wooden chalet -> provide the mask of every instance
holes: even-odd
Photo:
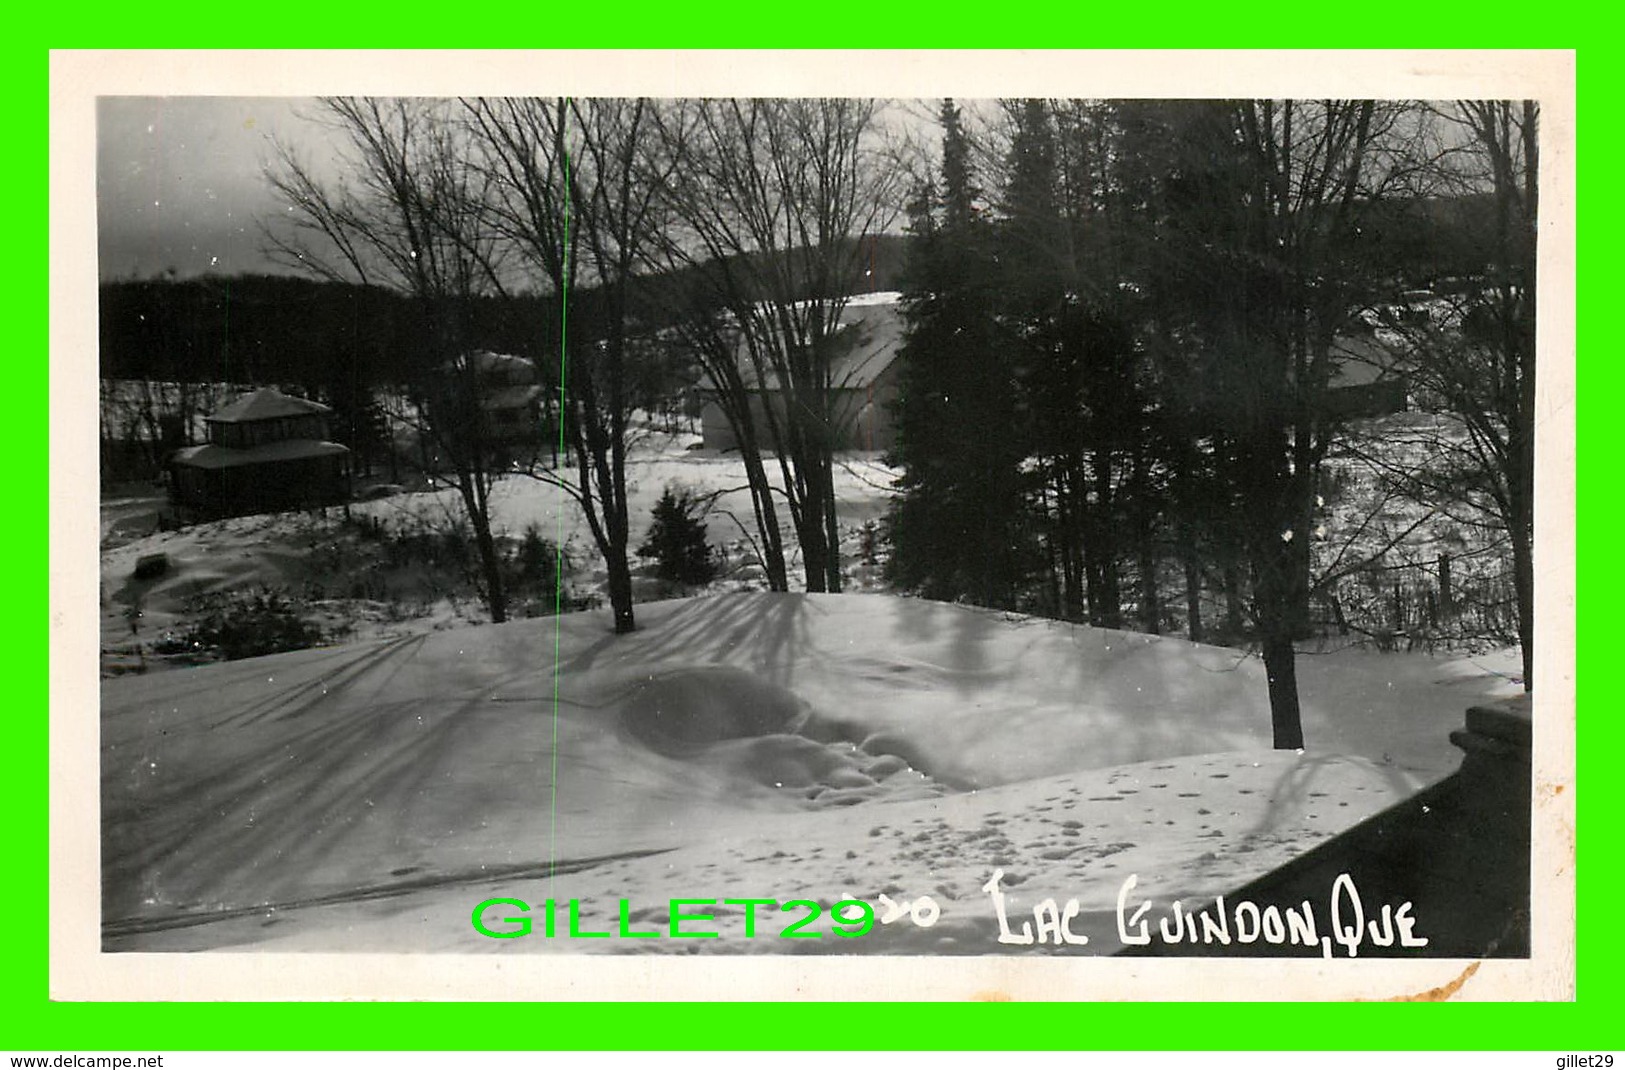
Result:
[[[270,387],[239,397],[206,418],[208,443],[178,450],[167,460],[172,505],[184,519],[199,519],[286,511],[345,502],[350,495],[350,450],[328,439],[328,406],[284,394]]]

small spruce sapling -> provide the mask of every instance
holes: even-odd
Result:
[[[661,579],[696,587],[710,582],[716,574],[716,564],[706,537],[706,524],[697,514],[701,506],[692,489],[668,486],[652,510],[653,519],[646,542],[637,550],[638,556],[655,560],[657,574]]]

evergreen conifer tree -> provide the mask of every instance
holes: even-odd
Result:
[[[894,584],[929,597],[1011,609],[1023,604],[1037,559],[1030,528],[1022,469],[1026,451],[1020,424],[1010,340],[999,321],[991,226],[978,206],[968,142],[957,106],[949,99],[940,110],[943,130],[942,193],[939,200],[926,189],[910,209],[915,236],[905,306],[909,335],[903,347],[895,460],[904,470],[890,521],[893,550],[888,575]]]
[[[715,577],[716,567],[707,538],[705,522],[694,514],[699,504],[692,490],[668,487],[653,508],[651,525],[646,542],[637,550],[638,556],[655,558],[657,575],[663,580],[690,585],[704,585]]]

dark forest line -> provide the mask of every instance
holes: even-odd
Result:
[[[377,388],[410,384],[433,358],[428,320],[433,314],[421,299],[385,287],[267,274],[104,281],[99,290],[100,377],[104,378],[200,383],[279,384],[328,402],[359,386]],[[474,296],[467,326],[473,348],[513,354],[544,362],[557,353],[559,310],[556,297],[525,293],[506,296]],[[632,295],[633,317],[651,335],[668,326],[671,292],[704,292],[691,277],[700,269],[688,268],[643,278]],[[900,234],[863,238],[870,290],[900,289],[910,239]],[[595,290],[574,293],[570,315],[584,325],[594,317]]]

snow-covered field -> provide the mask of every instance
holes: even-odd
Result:
[[[1136,898],[1197,900],[1235,888],[1452,770],[1459,756],[1445,739],[1473,699],[1505,692],[1510,660],[1340,653],[1302,659],[1307,751],[1270,751],[1261,665],[1230,650],[887,596],[749,593],[642,605],[639,633],[615,638],[602,610],[103,681],[103,926],[108,950],[261,949],[498,952],[670,952],[1007,953],[985,885],[998,869],[1012,919],[1049,897],[1080,900],[1070,930],[1091,937],[1082,953],[1116,950],[1115,902],[1125,877],[1137,876]],[[934,925],[901,917],[864,935],[803,940],[743,936],[743,906],[710,908],[717,922],[676,922],[719,939],[568,938],[567,900],[578,900],[577,932],[615,932],[624,906],[631,931],[668,931],[673,899],[865,900],[884,909],[890,902],[933,901]],[[475,932],[470,912],[493,897],[558,903],[557,937],[494,938]],[[513,904],[488,910],[487,927],[512,931]],[[800,915],[773,914],[770,933]]]
[[[320,516],[302,513],[231,518],[164,532],[155,531],[161,498],[125,496],[101,503],[101,633],[104,667],[112,671],[153,671],[171,663],[153,653],[155,644],[196,617],[195,598],[267,586],[301,596],[342,639],[393,638],[488,620],[486,609],[466,583],[450,584],[448,577],[389,577],[395,597],[352,597],[355,580],[367,577],[355,532],[343,529],[338,508]],[[722,553],[722,569],[711,591],[758,589],[766,586],[752,548],[755,534],[744,468],[736,454],[697,449],[699,435],[649,432],[639,437],[627,464],[632,548],[644,542],[655,503],[669,484],[718,493],[706,520],[710,542]],[[515,473],[499,480],[492,493],[493,528],[498,536],[517,541],[530,526],[566,551],[565,587],[576,597],[607,604],[607,576],[580,508],[554,485]],[[877,590],[878,568],[862,559],[862,528],[885,513],[895,473],[871,453],[843,456],[835,472],[847,590]],[[394,531],[441,531],[462,515],[456,490],[402,493],[349,507],[353,516],[378,519]],[[161,553],[169,557],[169,572],[154,581],[135,580],[132,573],[141,557]],[[786,513],[782,517],[792,590],[804,587],[799,552]],[[636,581],[640,600],[675,595],[647,574]]]
[[[749,584],[762,576],[751,560],[750,545],[756,537],[744,466],[736,453],[701,449],[698,434],[667,434],[650,430],[629,449],[627,472],[631,542],[634,550],[646,537],[652,509],[666,486],[690,487],[707,494],[719,492],[706,523],[711,544],[726,550],[724,588]],[[526,476],[504,476],[492,493],[492,512],[499,527],[514,536],[534,524],[545,537],[560,544],[577,567],[572,579],[584,592],[602,594],[607,580],[581,509],[558,488]],[[858,534],[865,522],[880,520],[887,509],[897,471],[881,463],[879,454],[855,453],[838,457],[835,472],[837,511],[843,531],[843,548],[850,577],[862,575],[857,552]],[[355,506],[355,511],[398,522],[414,517],[435,522],[461,509],[455,491],[404,495]],[[788,511],[780,501],[780,523],[786,537],[792,590],[805,585]],[[565,478],[575,479],[575,469],[564,469]]]
[[[129,493],[102,501],[101,623],[104,670],[149,672],[172,663],[154,649],[198,616],[197,597],[267,586],[299,598],[336,640],[399,637],[490,619],[468,579],[457,575],[383,575],[354,530],[341,524],[341,512],[234,518],[162,533],[155,530],[161,499]],[[1479,617],[1506,618],[1510,605],[1490,610],[1475,602],[1473,621],[1458,619],[1427,601],[1438,593],[1440,554],[1453,556],[1456,601],[1510,596],[1510,579],[1493,588],[1504,561],[1485,533],[1383,492],[1372,465],[1351,455],[1329,460],[1328,473],[1344,488],[1323,512],[1322,529],[1315,533],[1316,569],[1341,575],[1334,588],[1358,639],[1409,649],[1490,648]],[[713,496],[706,519],[709,541],[720,556],[720,576],[702,592],[679,590],[654,579],[651,566],[634,557],[635,589],[640,602],[686,594],[761,590],[767,585],[754,550],[755,533],[744,469],[736,454],[700,449],[698,434],[661,432],[648,424],[629,449],[628,482],[632,548],[644,543],[655,503],[668,486]],[[514,545],[529,528],[565,550],[565,588],[574,599],[606,603],[607,575],[579,507],[554,485],[517,473],[498,480],[492,494],[493,525],[498,537]],[[879,568],[886,549],[865,538],[865,526],[878,533],[897,473],[873,453],[840,456],[835,473],[846,591],[883,591]],[[351,504],[352,516],[379,521],[394,533],[442,533],[463,517],[457,492],[443,488]],[[1366,435],[1396,443],[1397,462],[1423,464],[1415,440],[1451,429],[1432,429],[1442,418],[1402,414],[1369,423]],[[786,510],[780,510],[792,591],[805,588],[799,552]],[[166,553],[172,568],[156,581],[136,581],[131,574],[142,555]],[[1223,614],[1215,600],[1203,608],[1210,622]],[[1474,642],[1449,641],[1453,630],[1477,637]],[[1169,589],[1164,603],[1176,606],[1183,594]],[[1516,633],[1514,624],[1503,621],[1504,642]],[[527,614],[521,598],[513,614]]]
[[[1272,751],[1263,666],[1235,650],[884,595],[860,552],[862,525],[883,515],[893,474],[873,457],[848,458],[837,474],[850,593],[834,596],[761,592],[737,519],[750,523],[742,466],[682,435],[647,438],[629,464],[635,546],[668,483],[722,492],[707,524],[729,567],[703,597],[639,602],[636,634],[612,636],[606,609],[487,626],[476,599],[419,584],[412,603],[340,597],[361,562],[334,514],[240,518],[147,534],[143,499],[103,502],[103,663],[131,669],[133,648],[182,625],[192,597],[265,585],[307,593],[350,642],[267,657],[102,681],[102,849],[105,945],[109,950],[254,949],[486,952],[1007,953],[987,883],[995,875],[1016,929],[1045,899],[1078,900],[1068,931],[1089,936],[1070,953],[1116,951],[1115,905],[1125,878],[1136,876],[1135,899],[1199,901],[1238,887],[1450,772],[1461,758],[1446,738],[1474,700],[1516,692],[1514,652],[1446,657],[1347,648],[1299,658],[1307,747],[1301,754]],[[604,579],[578,511],[554,487],[513,475],[494,494],[495,523],[510,538],[532,525],[567,549],[575,594],[601,594]],[[818,939],[777,937],[800,914],[762,914],[758,936],[744,936],[744,905],[674,908],[671,900],[865,900],[888,922],[853,940],[836,937],[826,914],[807,927]],[[351,506],[396,528],[432,527],[456,512],[451,492],[422,492]],[[477,903],[512,898],[534,909],[529,938],[482,936],[470,919]],[[716,930],[717,939],[567,936],[575,932]],[[517,930],[526,911],[506,903],[480,915],[495,932]],[[163,578],[135,581],[136,560],[163,551],[171,562]],[[555,901],[555,937],[545,937],[544,900]],[[672,917],[673,911],[716,914],[715,924]],[[647,576],[640,597],[662,593]]]

